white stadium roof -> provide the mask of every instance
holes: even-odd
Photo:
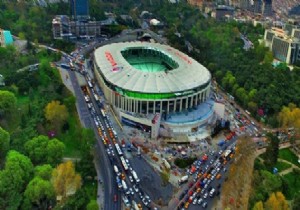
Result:
[[[156,43],[140,42],[124,42],[122,43],[114,43],[97,48],[94,53],[95,57],[95,61],[97,65],[107,81],[115,85],[120,88],[131,91],[149,93],[171,93],[189,90],[199,86],[208,82],[211,80],[211,74],[204,66],[185,54],[169,46]],[[168,55],[177,63],[179,67],[168,71],[167,74],[165,71],[153,72],[147,72],[136,69],[128,63],[120,52],[127,48],[150,48],[164,53],[164,54]]]

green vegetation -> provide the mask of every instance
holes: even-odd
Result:
[[[300,167],[300,165],[298,161],[298,157],[288,148],[283,149],[279,150],[279,158],[283,159],[284,160],[288,161],[299,167]]]
[[[295,194],[299,193],[300,189],[300,180],[299,178],[300,174],[300,170],[294,169],[293,172],[291,172],[283,176],[283,180],[286,182],[287,186],[286,186],[288,190],[287,189],[286,195],[287,199],[294,199],[292,198],[296,195]]]
[[[193,164],[194,161],[198,159],[196,158],[185,158],[187,159],[176,158],[174,162],[174,164],[180,168],[185,168]]]

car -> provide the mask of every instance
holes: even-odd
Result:
[[[107,154],[110,155],[111,153],[109,148],[107,148]]]
[[[132,188],[129,188],[130,194],[133,195],[134,195],[134,192]]]
[[[207,208],[208,205],[207,202],[204,202],[202,205],[203,208]]]
[[[133,185],[133,190],[134,188],[135,192],[139,192],[139,190],[137,186],[135,185]]]
[[[197,198],[194,198],[193,202],[191,203],[194,205],[198,204],[197,203]]]
[[[117,202],[117,194],[115,194],[114,197],[114,202]]]
[[[198,206],[199,204],[200,206],[203,201],[203,198],[199,198],[197,202]]]
[[[185,209],[189,209],[188,208],[190,204],[189,202],[186,202],[184,206]]]
[[[130,175],[129,174],[129,179],[132,184],[133,182],[134,181],[132,176]]]
[[[208,197],[208,193],[206,192],[203,196],[204,200],[205,199]]]

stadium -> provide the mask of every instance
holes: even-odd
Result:
[[[97,48],[94,52],[94,69],[97,80],[105,96],[106,100],[113,108],[117,116],[121,122],[151,132],[151,137],[157,137],[161,129],[167,131],[168,135],[174,135],[177,133],[187,133],[195,131],[200,126],[206,123],[213,116],[213,104],[210,99],[211,75],[206,68],[190,57],[179,51],[169,46],[156,43],[142,42],[123,42],[121,43],[114,43]]]

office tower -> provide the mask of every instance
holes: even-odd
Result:
[[[262,14],[265,16],[272,16],[272,0],[265,0],[263,1],[262,10]]]
[[[76,20],[84,20],[89,19],[89,5],[88,0],[70,0],[71,13],[72,17]]]

